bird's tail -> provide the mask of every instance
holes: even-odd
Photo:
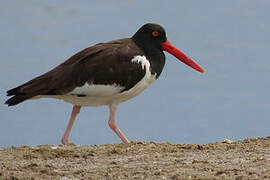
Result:
[[[24,84],[15,88],[11,89],[7,91],[7,96],[14,96],[10,98],[4,103],[7,104],[8,106],[12,106],[20,103],[35,96],[35,94],[31,93],[26,92],[28,91],[22,90],[28,85],[29,87],[29,84],[25,83],[27,84]]]
[[[41,95],[45,93],[46,93],[47,88],[46,87],[48,84],[50,80],[50,78],[47,78],[43,76],[39,76],[39,77],[33,79],[15,88],[11,89],[7,91],[7,96],[14,96],[12,97],[11,97],[4,103],[8,105],[8,106],[12,106],[20,103],[28,99],[30,99],[34,97],[34,96]]]
[[[31,98],[33,96],[28,95],[24,95],[20,94],[22,95],[16,95],[8,99],[5,103],[6,104],[9,106],[12,106],[20,103],[26,100]]]

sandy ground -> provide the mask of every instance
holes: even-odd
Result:
[[[146,142],[133,142],[129,144],[109,144],[103,145],[81,146],[72,145],[64,146],[57,146],[45,145],[34,147],[30,147],[26,146],[20,147],[0,148],[0,179],[59,179],[63,180],[72,179],[168,179],[176,180],[197,179],[234,179],[238,180],[247,179],[270,179],[270,137],[265,138],[249,138],[243,141],[231,142],[220,142],[203,145],[198,145],[194,144],[188,145],[164,143]]]

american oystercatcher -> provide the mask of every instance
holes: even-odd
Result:
[[[13,96],[5,102],[8,106],[12,106],[29,99],[44,98],[57,98],[73,104],[73,108],[70,119],[65,132],[61,140],[62,144],[67,144],[73,123],[82,106],[97,106],[108,105],[110,110],[109,120],[108,123],[110,127],[121,139],[125,143],[130,142],[120,130],[117,125],[115,116],[118,105],[123,102],[138,95],[159,77],[165,64],[165,56],[163,51],[167,51],[184,63],[198,71],[203,73],[205,71],[190,58],[171,44],[167,39],[165,31],[163,27],[157,24],[148,23],[142,26],[131,38],[127,38],[94,45],[83,50],[74,55],[50,71],[27,82],[17,87],[7,91],[7,96]]]

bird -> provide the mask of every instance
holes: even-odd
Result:
[[[138,29],[132,37],[115,40],[103,43],[99,43],[84,49],[69,58],[51,70],[25,83],[7,91],[7,96],[12,96],[4,103],[10,106],[16,105],[26,100],[44,98],[55,98],[73,104],[73,107],[67,127],[61,139],[61,143],[65,145],[69,145],[69,138],[72,127],[77,115],[80,111],[81,107],[90,106],[109,106],[109,116],[108,125],[125,144],[130,142],[124,134],[120,130],[116,122],[116,111],[119,104],[132,98],[138,95],[156,80],[158,79],[165,65],[165,56],[164,51],[168,52],[187,65],[201,73],[206,72],[197,63],[173,45],[167,38],[165,30],[161,25],[152,23],[146,23]]]

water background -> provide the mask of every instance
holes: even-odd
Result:
[[[269,56],[270,38],[270,1],[266,0],[234,0],[218,1],[208,0],[200,1],[192,0],[188,1],[180,0],[163,1],[159,0],[138,1],[122,0],[108,1],[102,0],[98,1],[46,0],[1,0],[0,5],[0,147],[27,145],[59,144],[67,124],[73,105],[54,99],[43,99],[25,102],[16,106],[8,107],[3,104],[7,99],[6,91],[51,69],[75,53],[96,43],[132,36],[141,25],[148,22],[161,23],[167,31],[167,37],[174,45],[193,58],[206,69],[207,73],[201,74],[184,65],[171,55],[166,53],[166,65],[160,78],[150,87],[139,96],[120,105],[117,114],[118,125],[130,140],[181,143],[191,144],[196,143],[202,144],[222,140],[226,138],[233,140],[240,140],[248,137],[269,136],[270,132],[270,60]],[[108,107],[88,107],[82,109],[72,129],[70,141],[79,144],[89,145],[93,144],[116,143],[121,141],[110,129],[107,124],[108,116]]]

